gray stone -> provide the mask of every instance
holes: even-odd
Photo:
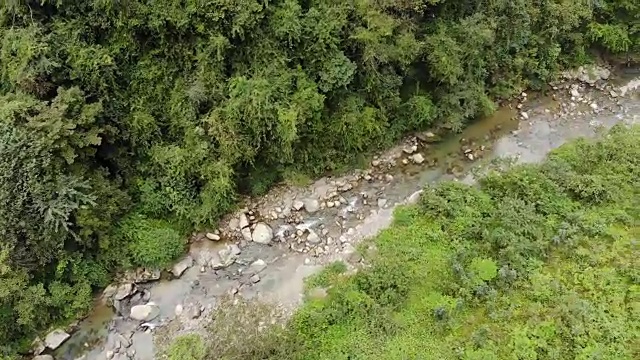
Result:
[[[68,339],[69,339],[70,335],[61,329],[57,329],[47,334],[44,341],[47,348],[54,350],[58,348],[58,347]]]
[[[377,200],[378,207],[383,208],[387,203],[387,199],[384,199],[382,198]]]
[[[243,229],[249,227],[250,223],[246,215],[247,214],[241,213],[239,217],[239,225],[241,229]]]
[[[248,227],[241,229],[241,233],[242,235],[244,240],[247,241],[251,241],[252,239],[251,229]]]
[[[303,201],[304,203],[305,210],[309,213],[313,213],[317,212],[320,208],[320,204],[318,200],[309,198]]]
[[[250,281],[253,283],[257,283],[261,280],[260,279],[259,275],[255,274],[250,277]]]
[[[227,245],[225,249],[218,251],[217,255],[218,256],[214,255],[211,260],[210,265],[212,269],[216,270],[225,268],[231,265],[236,261],[238,256],[234,250],[231,246]]]
[[[176,305],[174,313],[176,314],[174,315],[178,317],[182,315],[183,311],[184,310],[182,305],[181,304],[177,304],[179,305]]]
[[[252,240],[257,243],[264,244],[269,244],[273,238],[273,231],[270,226],[264,223],[258,223],[254,229],[252,235]]]
[[[218,235],[213,233],[206,233],[206,238],[213,241],[218,241],[222,238]]]
[[[54,360],[53,356],[49,355],[38,355],[33,358],[33,360]]]
[[[194,261],[192,257],[190,256],[186,256],[186,257],[174,265],[172,269],[172,273],[175,277],[179,277],[189,268],[193,265]]]
[[[413,155],[410,158],[414,163],[418,164],[422,164],[425,160],[424,156],[421,153],[417,153]]]
[[[46,346],[40,337],[36,337],[32,343],[31,346],[31,351],[34,355],[38,355],[42,353],[46,348]]]
[[[118,290],[118,285],[114,284],[110,284],[104,289],[102,297],[103,300],[109,300],[113,298],[116,294]]]
[[[124,283],[119,286],[114,296],[115,300],[122,300],[126,298],[131,295],[134,291],[134,285],[131,283]]]
[[[309,229],[309,233],[307,236],[306,241],[311,244],[316,245],[322,242],[322,240],[313,230]]]
[[[155,319],[160,314],[160,310],[158,306],[151,302],[145,305],[136,305],[132,307],[130,313],[130,317],[135,320],[142,321],[149,321]]]
[[[233,230],[237,230],[239,227],[239,219],[237,218],[233,218],[229,221],[228,225],[229,229]]]
[[[108,360],[113,359],[114,355],[115,355],[114,351],[110,351],[112,350],[106,352],[105,357]]]
[[[267,266],[266,262],[264,260],[260,259],[258,259],[251,264],[249,268],[249,273],[254,274],[256,274],[264,270]]]
[[[295,200],[292,205],[293,209],[296,209],[294,210],[299,211],[304,208],[305,203],[299,200]]]
[[[118,342],[119,341],[122,346],[126,348],[130,347],[132,344],[131,340],[127,337],[121,334],[116,334],[116,338]]]
[[[229,244],[228,247],[231,253],[231,254],[235,255],[239,255],[241,254],[241,250],[237,244]]]
[[[202,313],[202,309],[197,304],[191,308],[189,312],[189,317],[192,319],[196,319],[200,317]]]

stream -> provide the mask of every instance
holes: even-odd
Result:
[[[191,332],[204,333],[211,314],[224,298],[239,298],[271,304],[282,319],[286,319],[303,300],[304,279],[333,261],[342,260],[356,267],[360,259],[355,247],[361,240],[374,235],[392,222],[394,207],[416,201],[420,190],[427,184],[447,179],[473,183],[476,175],[494,166],[493,159],[507,157],[519,162],[539,162],[551,150],[574,138],[595,136],[599,128],[609,128],[620,122],[630,124],[640,122],[640,80],[623,73],[609,79],[599,79],[594,86],[570,79],[552,85],[545,94],[523,94],[515,101],[500,108],[491,116],[472,123],[459,134],[441,139],[435,134],[426,132],[414,135],[374,158],[369,168],[355,170],[339,177],[324,177],[305,187],[279,186],[260,198],[245,198],[243,209],[222,219],[219,228],[208,234],[193,234],[185,272],[155,281],[136,284],[119,304],[119,311],[99,300],[90,316],[80,322],[69,339],[52,354],[56,360],[130,359],[151,360],[157,357],[158,345],[164,345],[177,335]],[[132,320],[128,317],[131,306],[150,303],[158,309],[160,315],[145,322]],[[266,244],[250,241],[245,232],[259,224],[267,224],[273,233],[273,239]],[[221,252],[230,259],[222,266],[212,266],[213,262],[219,261]],[[241,229],[244,216],[251,226]]]

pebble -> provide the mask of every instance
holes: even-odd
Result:
[[[425,160],[424,156],[421,153],[417,153],[413,155],[410,158],[414,163],[418,164],[422,164]]]
[[[299,200],[295,200],[292,205],[292,206],[294,210],[299,211],[304,208],[305,203]]]
[[[521,116],[524,120],[528,120],[529,118],[529,117],[528,113],[523,111],[522,113],[521,111]]]
[[[175,315],[177,316],[181,316],[183,312],[184,308],[183,310],[183,305],[179,304],[177,306],[176,304],[175,311]]]
[[[253,283],[258,283],[260,280],[260,278],[258,274],[255,274],[250,277],[250,281]]]
[[[380,161],[378,160],[373,160],[371,163],[372,166],[375,167],[379,166],[380,165]]]
[[[221,239],[220,236],[214,233],[206,233],[206,238],[213,241],[219,241]]]

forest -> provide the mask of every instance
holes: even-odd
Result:
[[[394,224],[360,248],[369,265],[355,273],[347,273],[346,263],[334,263],[307,281],[307,300],[284,328],[277,324],[261,332],[215,324],[225,316],[214,313],[210,337],[190,334],[177,337],[165,352],[169,360],[289,359],[294,360],[336,359],[398,360],[409,359],[494,360],[640,359],[640,205],[640,125],[632,128],[617,126],[600,141],[582,139],[565,145],[551,153],[542,164],[498,168],[490,172],[474,186],[452,181],[426,187],[418,204],[396,210]],[[313,296],[316,288],[328,289],[323,297]],[[260,311],[240,309],[242,316]]]
[[[0,354],[26,350],[35,333],[88,312],[95,291],[108,284],[116,271],[137,266],[163,268],[183,252],[187,232],[213,225],[220,216],[233,208],[241,194],[261,194],[274,184],[300,174],[314,176],[336,170],[414,130],[431,128],[443,134],[458,131],[475,118],[492,112],[497,103],[527,88],[542,89],[562,69],[593,61],[602,53],[627,62],[638,61],[640,50],[640,4],[634,0],[567,1],[563,0],[306,0],[182,0],[4,0],[0,5],[0,283]]]

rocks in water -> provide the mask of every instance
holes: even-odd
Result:
[[[304,203],[304,202],[299,200],[295,200],[292,205],[292,208],[297,211],[299,211],[303,209],[305,204]]]
[[[415,163],[416,164],[422,164],[425,160],[424,156],[420,153],[413,154],[415,155],[410,156],[411,161]]]
[[[218,241],[222,238],[220,236],[214,233],[206,233],[206,238],[213,241]]]
[[[143,305],[136,305],[131,308],[130,313],[130,318],[140,321],[150,321],[156,318],[160,314],[160,310],[158,306],[154,303],[150,302],[150,303]]]
[[[53,356],[49,355],[38,355],[33,358],[33,360],[54,360]]]
[[[267,266],[266,262],[264,260],[260,259],[258,259],[251,264],[249,268],[249,273],[254,274],[256,274],[264,270]]]
[[[151,269],[139,268],[135,270],[127,272],[125,275],[125,279],[135,284],[142,283],[159,280],[161,276],[161,271],[158,269]]]
[[[62,329],[57,329],[47,334],[44,340],[45,346],[50,349],[55,350],[71,336]]]
[[[179,304],[177,306],[176,304],[175,310],[174,312],[176,317],[178,317],[182,315],[184,308],[183,310],[183,305]]]
[[[172,273],[175,277],[179,277],[189,268],[193,265],[194,261],[192,257],[188,255],[180,261],[174,265],[172,269]]]
[[[252,235],[252,240],[257,243],[264,244],[269,244],[273,238],[273,232],[272,228],[268,225],[264,223],[258,223],[254,229]]]
[[[104,290],[102,295],[102,299],[105,304],[108,300],[109,300],[113,299],[116,294],[118,290],[118,285],[116,284],[109,284]]]
[[[132,294],[134,293],[134,285],[131,283],[125,283],[120,285],[119,285],[115,294],[114,297],[115,300],[122,300],[128,297]]]
[[[304,200],[303,201],[305,210],[309,213],[312,214],[316,212],[320,209],[320,204],[318,200],[316,199],[308,198]]]
[[[218,251],[217,255],[216,257],[215,253],[210,262],[210,265],[212,269],[216,270],[220,269],[225,268],[233,264],[236,260],[239,254],[239,248],[235,245],[228,245],[223,249]]]
[[[307,242],[313,245],[316,245],[322,242],[322,240],[313,230],[309,229],[308,232],[309,232],[306,239]]]

